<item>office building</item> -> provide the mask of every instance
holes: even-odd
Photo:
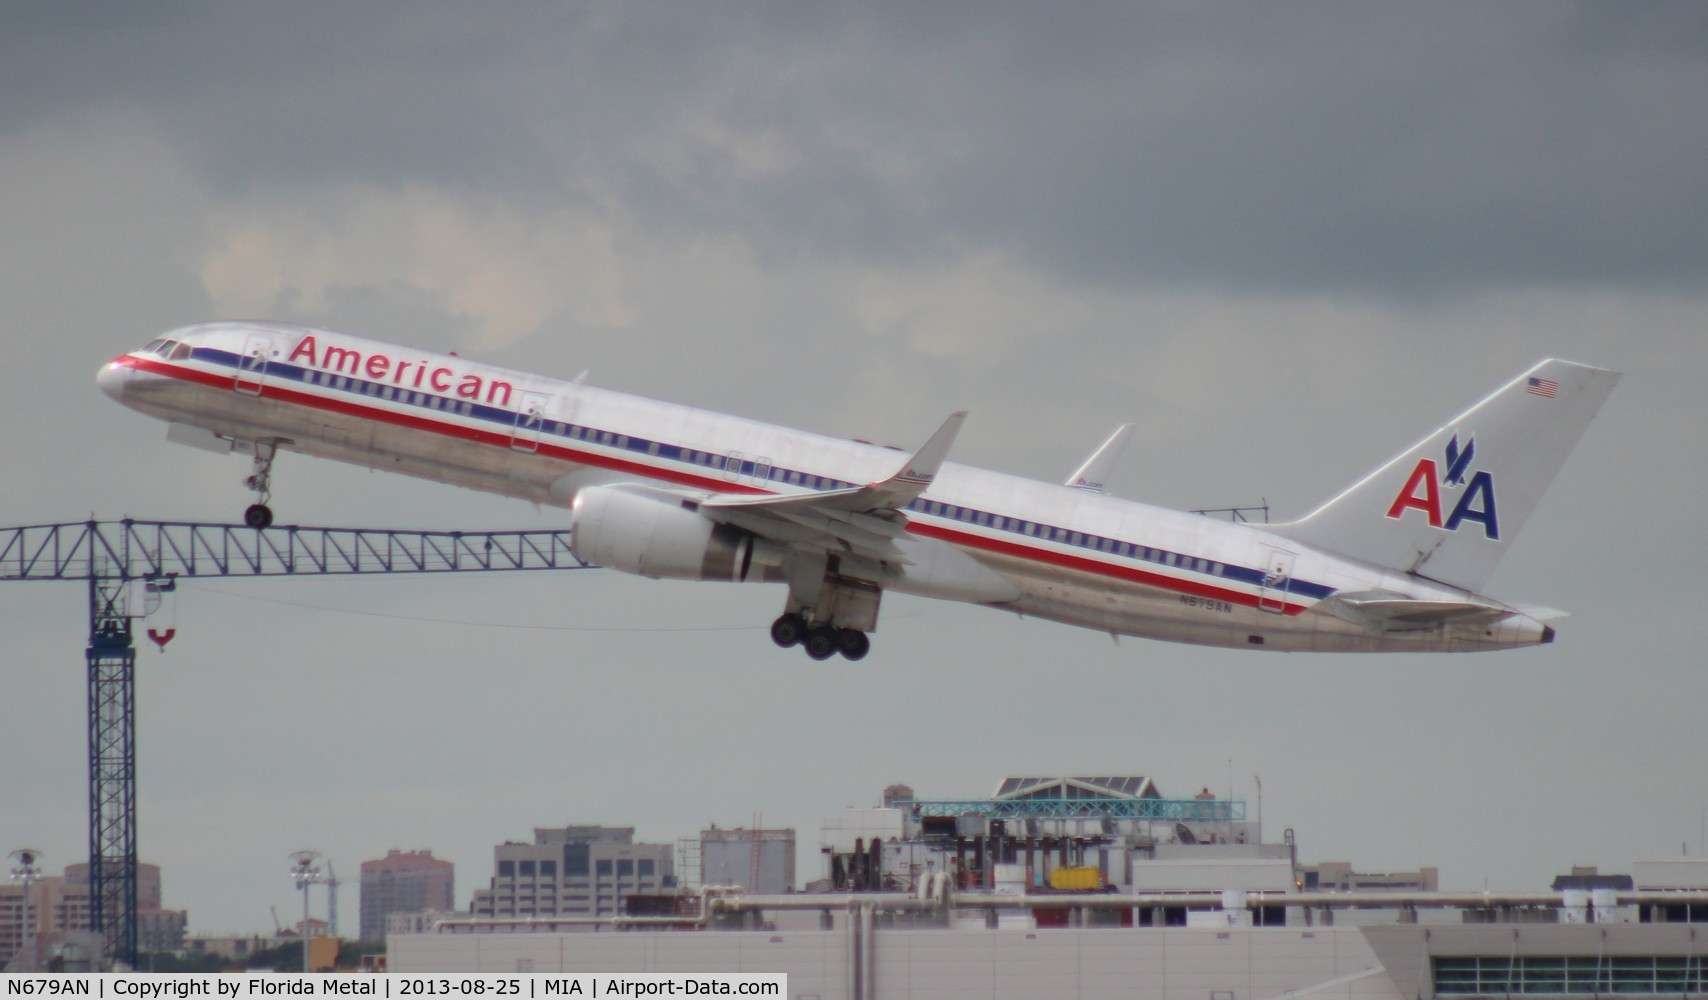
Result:
[[[533,843],[506,842],[494,848],[494,874],[488,888],[476,890],[469,911],[476,918],[503,918],[541,921],[564,917],[606,917],[624,913],[627,896],[675,891],[676,885],[672,844],[635,843],[633,827],[572,826],[561,828],[536,828]]]
[[[430,851],[402,851],[393,849],[383,858],[363,862],[361,866],[360,925],[361,940],[382,941],[387,931],[388,918],[393,914],[404,914],[430,910],[449,911],[454,909],[454,863],[434,857]]]

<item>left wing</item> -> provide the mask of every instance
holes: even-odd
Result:
[[[915,499],[930,486],[964,422],[966,411],[957,411],[951,415],[929,440],[904,463],[900,470],[886,480],[864,486],[783,496],[715,496],[703,504],[704,508],[726,509],[798,506],[821,506],[841,510],[892,514]]]
[[[789,545],[850,552],[882,562],[907,564],[912,562],[898,543],[909,535],[898,513],[930,486],[965,420],[965,410],[952,414],[929,440],[889,478],[864,486],[780,496],[716,495],[699,502],[699,512],[712,520],[742,528],[760,536]]]

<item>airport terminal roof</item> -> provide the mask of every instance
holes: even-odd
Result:
[[[1143,776],[1007,777],[992,798],[1000,800],[1008,800],[1038,798],[1049,799],[1084,798],[1134,799],[1146,798],[1153,799],[1163,797],[1149,777]]]

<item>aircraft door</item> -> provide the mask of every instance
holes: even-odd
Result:
[[[529,453],[537,452],[542,436],[545,423],[544,415],[551,398],[548,394],[523,391],[513,427],[510,445],[514,451]]]
[[[1261,610],[1273,613],[1284,613],[1287,604],[1296,554],[1286,550],[1273,548],[1268,550],[1268,556],[1258,605]]]
[[[268,333],[251,333],[246,337],[238,363],[233,389],[239,393],[254,396],[261,396],[272,350],[272,338]]]

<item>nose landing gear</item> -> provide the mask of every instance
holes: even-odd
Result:
[[[251,474],[245,480],[245,486],[257,493],[257,502],[249,506],[244,512],[244,522],[248,527],[260,529],[269,527],[273,522],[273,513],[268,505],[271,497],[270,488],[271,467],[277,451],[277,441],[256,441],[254,445],[254,454]]]

